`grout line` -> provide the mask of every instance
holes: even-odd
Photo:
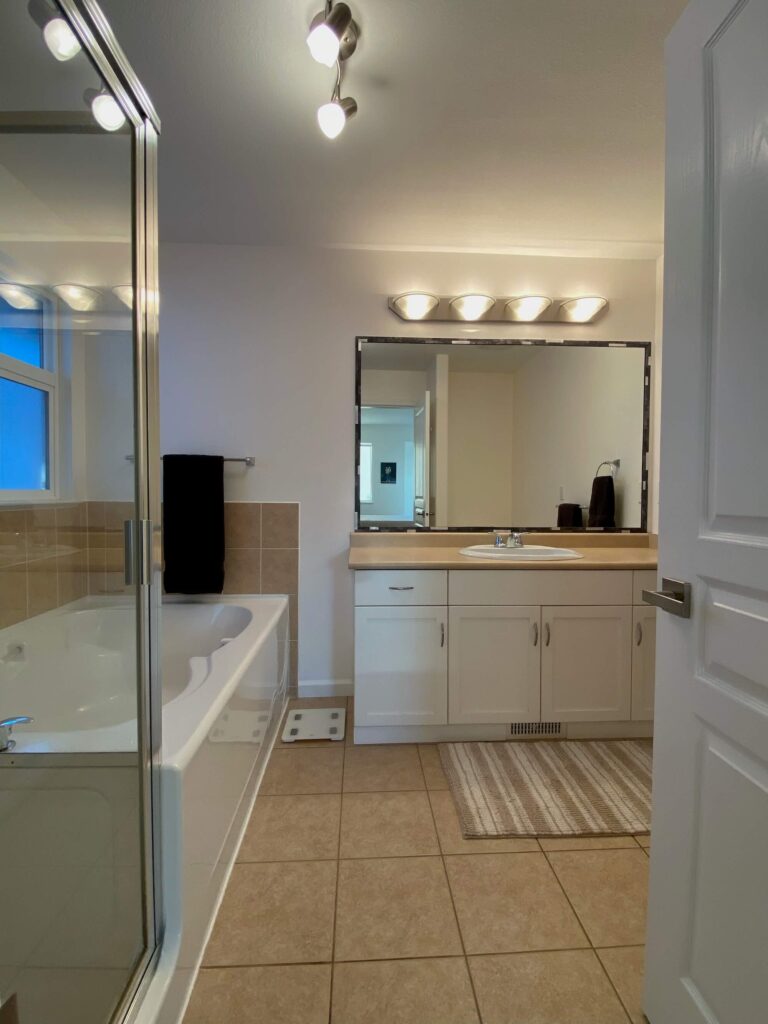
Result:
[[[343,797],[340,792],[339,811],[339,822],[337,836],[336,874],[332,938],[331,965],[329,991],[328,1024],[332,1024],[336,953],[336,936],[338,911],[340,870],[341,860],[340,856],[343,813]],[[346,745],[342,743],[342,774],[341,778],[342,790],[346,755]],[[345,737],[347,724],[345,712]],[[348,712],[348,706],[345,711]]]

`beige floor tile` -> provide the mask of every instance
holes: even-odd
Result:
[[[649,833],[644,835],[636,835],[635,838],[638,844],[645,849],[649,849],[651,844],[651,837]]]
[[[300,795],[336,793],[341,791],[344,750],[341,746],[331,748],[285,749],[274,750],[270,758],[261,788],[262,795]]]
[[[372,792],[418,790],[426,788],[416,745],[403,745],[393,744],[384,746],[357,746],[347,748],[344,770],[344,792]]]
[[[420,744],[418,748],[427,789],[432,790],[449,790],[449,783],[442,766],[437,744]]]
[[[337,960],[360,960],[461,955],[462,949],[441,857],[346,860],[340,863],[337,907],[335,956]]]
[[[647,1024],[642,1011],[642,999],[645,959],[645,950],[643,946],[635,947],[618,947],[596,951],[615,987],[633,1024]]]
[[[331,957],[335,891],[337,865],[332,861],[269,864],[235,864],[204,958],[205,966],[248,965],[329,961]]]
[[[549,854],[550,861],[593,945],[598,946],[616,946],[639,945],[644,943],[649,860],[641,849],[630,850],[559,852]]]
[[[332,1017],[333,1024],[479,1024],[469,976],[464,958],[444,958],[336,964],[334,971]]]
[[[468,853],[473,854],[525,852],[540,852],[536,839],[465,839],[462,834],[460,823],[450,791],[431,791],[429,797],[437,826],[441,849],[444,854],[455,854]]]
[[[421,792],[365,793],[344,793],[342,807],[340,856],[344,858],[436,855],[440,852],[427,793]]]
[[[340,794],[303,796],[258,796],[237,860],[243,862],[313,860],[335,859],[338,855],[338,843],[341,802]]]
[[[331,965],[303,965],[213,969],[207,968],[200,971],[183,1024],[220,1024],[225,1021],[231,1024],[327,1024],[329,1011]]]
[[[627,836],[583,837],[540,837],[538,841],[542,849],[546,852],[613,849],[632,849],[637,847],[633,836]]]
[[[470,968],[484,1024],[626,1024],[626,1016],[594,953],[588,950],[562,951],[475,957],[470,958]]]
[[[539,853],[446,856],[446,867],[467,954],[582,948],[589,944],[543,854]]]

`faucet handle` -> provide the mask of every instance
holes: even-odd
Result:
[[[494,529],[495,537],[495,547],[505,547],[505,539],[508,539],[510,535],[510,531],[506,529]]]
[[[7,752],[13,750],[16,742],[11,738],[13,726],[32,723],[34,720],[31,716],[21,715],[0,719],[0,752]]]

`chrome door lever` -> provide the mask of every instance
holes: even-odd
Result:
[[[667,578],[662,578],[660,591],[648,590],[642,590],[642,598],[645,603],[649,604],[682,618],[691,618],[692,592],[691,584],[686,582]]]

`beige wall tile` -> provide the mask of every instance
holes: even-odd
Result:
[[[51,557],[54,553],[53,549],[56,542],[56,515],[54,507],[46,506],[37,506],[26,510],[27,550],[27,556],[30,561],[37,558]]]
[[[28,563],[27,568],[27,587],[28,613],[30,617],[56,608],[58,604],[58,560],[54,557],[38,559]]]
[[[331,971],[330,965],[314,964],[287,966],[251,967],[225,969],[205,968],[199,974],[183,1024],[260,1024],[328,1024]]]
[[[0,566],[4,567],[26,562],[27,555],[27,522],[25,509],[17,509],[0,509]]]
[[[441,850],[445,854],[457,854],[466,853],[473,854],[531,852],[540,852],[536,839],[464,839],[453,799],[450,791],[430,791],[429,797],[437,826]]]
[[[334,972],[332,1024],[479,1024],[474,998],[466,964],[463,958],[444,958],[347,963],[336,964]]]
[[[516,954],[517,955],[470,957],[469,964],[484,1024],[626,1024],[625,1014],[594,953],[587,950],[564,951]]]
[[[257,548],[230,548],[226,550],[225,564],[224,594],[259,594],[261,590],[261,551]]]
[[[462,949],[441,857],[417,857],[367,860],[341,860],[339,870],[335,955],[337,960],[358,960],[461,955]]]
[[[267,548],[299,548],[299,507],[297,503],[265,503],[262,507],[262,547]]]
[[[429,801],[425,792],[395,792],[391,793],[344,793],[342,807],[340,856],[344,858],[389,857],[436,855],[439,849]]]
[[[647,1024],[642,1008],[644,972],[645,966],[645,947],[620,947],[600,950],[596,950],[633,1024]]]
[[[27,618],[27,575],[25,562],[21,564],[0,569],[0,628],[13,625]]]
[[[298,594],[298,549],[262,549],[262,593],[269,594]]]
[[[265,795],[305,795],[341,792],[344,749],[339,745],[330,748],[280,749],[274,750],[270,758],[262,785],[261,792]]]
[[[261,525],[262,507],[260,503],[237,502],[225,502],[225,542],[227,548],[261,548]]]
[[[645,943],[646,910],[649,860],[641,849],[549,853],[548,858],[594,946],[614,946],[639,945]]]
[[[323,962],[331,960],[337,867],[334,861],[311,861],[262,864],[239,863],[235,865],[204,958],[205,966],[275,964]]]
[[[344,768],[344,792],[371,792],[421,790],[426,788],[416,745],[394,745],[378,746],[372,745],[352,747],[347,750]]]
[[[325,794],[305,796],[258,796],[237,858],[244,862],[334,859],[338,856],[341,796]]]

